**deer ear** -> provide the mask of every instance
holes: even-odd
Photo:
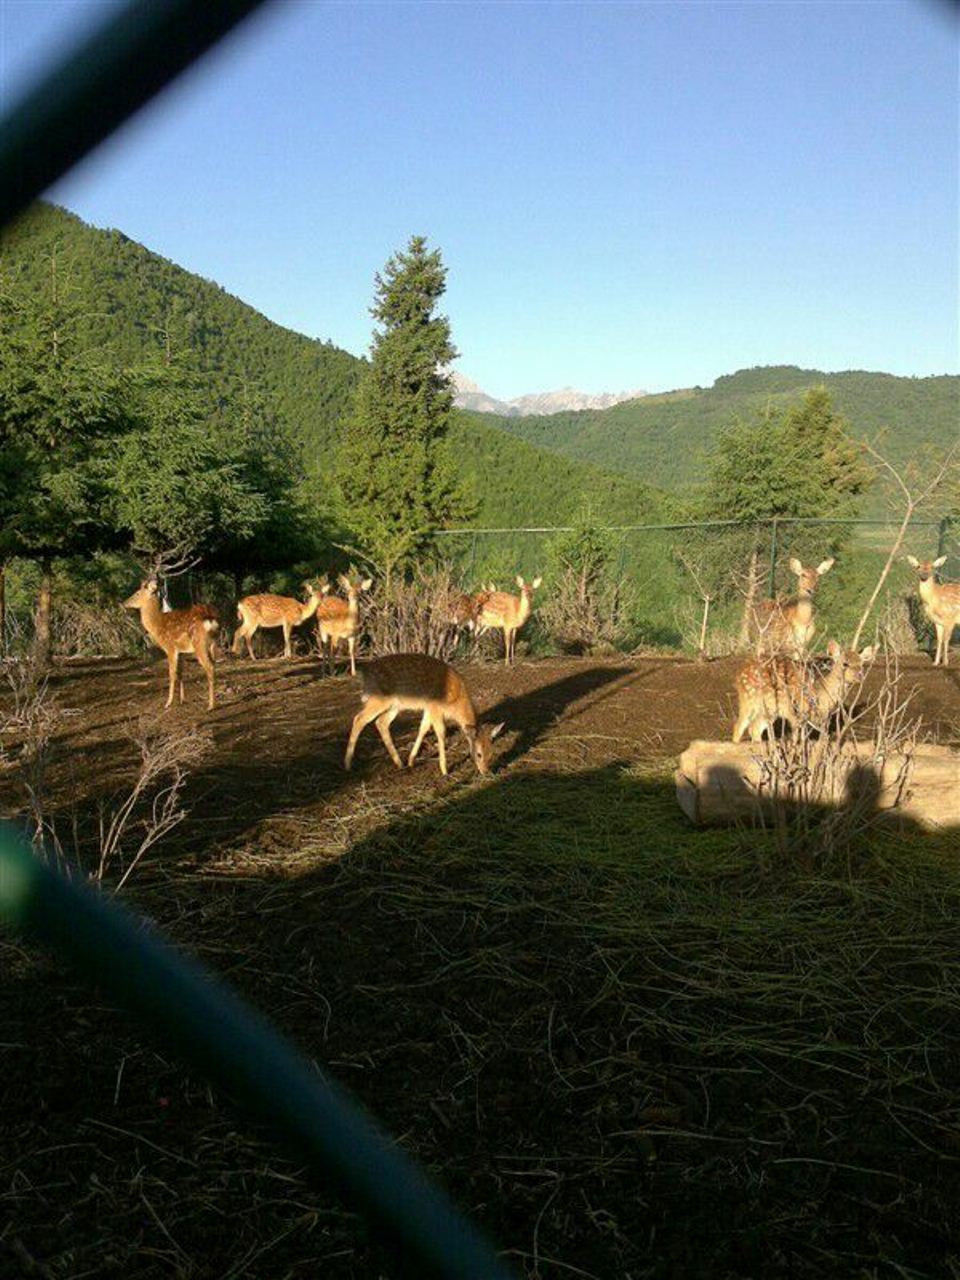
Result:
[[[832,557],[825,560],[818,566],[816,571],[818,575],[822,576],[824,574],[828,572],[835,562],[835,558]]]
[[[915,556],[911,555],[907,555],[905,558],[910,565],[915,568],[919,568],[919,561]]]
[[[866,663],[872,662],[878,651],[876,645],[870,645],[861,651],[859,655],[862,661]]]
[[[516,580],[518,586],[522,589],[524,585],[524,580],[521,575],[517,575]]]
[[[497,737],[505,727],[505,722],[502,722],[490,727],[490,736],[491,740]]]
[[[533,589],[536,589],[540,587],[542,582],[542,577],[538,576],[533,580],[532,585]]]
[[[803,571],[803,567],[801,561],[795,557],[792,557],[789,561],[789,568],[796,576],[800,576]]]
[[[933,561],[933,567],[938,568],[942,566],[947,560],[947,555],[943,555]]]
[[[345,574],[339,574],[338,577],[338,582],[343,589],[348,589],[350,584],[349,585],[349,580]]]
[[[368,591],[372,585],[372,578],[368,577],[361,582],[360,586],[362,591]]]
[[[828,654],[832,659],[837,660],[842,654],[842,648],[836,640],[831,640],[827,647]]]

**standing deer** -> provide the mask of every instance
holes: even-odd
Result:
[[[786,651],[800,656],[809,644],[815,631],[813,596],[821,578],[834,564],[834,558],[828,558],[814,569],[804,567],[798,558],[790,558],[789,567],[798,579],[798,591],[796,597],[761,600],[755,608],[753,621],[757,634],[757,651],[760,655]]]
[[[169,708],[173,703],[175,687],[179,680],[180,703],[184,702],[184,690],[182,677],[179,672],[179,659],[181,654],[193,653],[206,673],[208,688],[208,710],[214,707],[214,641],[219,625],[214,609],[204,604],[196,604],[188,608],[163,611],[158,594],[157,579],[151,578],[143,582],[136,592],[123,602],[123,607],[139,610],[141,623],[152,640],[166,654],[169,671],[169,690],[165,707]]]
[[[347,596],[346,600],[336,597],[325,596],[316,609],[318,642],[321,655],[324,651],[324,643],[329,641],[329,660],[332,667],[336,650],[344,639],[348,647],[351,674],[356,676],[355,651],[356,637],[359,631],[359,609],[358,602],[360,592],[369,590],[373,579],[350,578],[341,574],[338,580]],[[329,590],[324,582],[320,591]]]
[[[822,729],[832,711],[843,703],[846,690],[863,681],[866,666],[875,657],[876,647],[870,646],[859,652],[843,649],[835,640],[828,647],[828,663],[815,660],[798,661],[785,656],[749,660],[741,666],[736,675],[738,714],[732,735],[732,742],[739,742],[747,730],[752,741],[759,742],[765,730],[772,739],[774,722],[779,719],[793,726],[810,723]]]
[[[539,575],[530,583],[525,583],[523,577],[518,575],[516,580],[520,590],[520,597],[504,592],[492,591],[487,594],[480,607],[476,624],[481,629],[498,628],[504,631],[505,665],[511,665],[514,657],[516,632],[524,625],[530,615],[532,594],[541,584],[542,579]]]
[[[458,593],[450,599],[448,623],[457,631],[465,629],[479,636],[486,628],[481,625],[479,616],[483,606],[491,594],[496,592],[494,584],[473,593]]]
[[[906,556],[907,560],[917,572],[919,580],[918,592],[927,617],[933,623],[936,634],[936,645],[934,665],[949,665],[949,650],[954,629],[960,624],[960,583],[939,584],[936,579],[936,572],[948,558],[944,555],[933,561],[921,562],[913,556]]]
[[[252,642],[254,636],[259,628],[282,627],[284,640],[284,658],[292,658],[291,637],[292,628],[308,620],[316,612],[324,591],[330,589],[325,584],[318,586],[308,582],[303,585],[307,593],[307,600],[303,602],[293,598],[272,594],[258,594],[245,597],[238,604],[237,612],[241,625],[234,636],[232,652],[237,655],[244,640],[251,661],[255,657]]]
[[[395,765],[401,769],[403,764],[390,734],[390,725],[401,711],[418,711],[422,713],[421,723],[406,764],[412,768],[428,729],[432,728],[437,739],[440,771],[446,777],[445,723],[449,721],[457,725],[466,739],[474,765],[480,774],[489,774],[493,740],[501,731],[504,725],[478,725],[476,711],[462,678],[452,667],[435,657],[417,653],[386,655],[365,663],[360,672],[363,707],[353,720],[344,760],[344,768],[350,770],[359,734],[373,721]]]

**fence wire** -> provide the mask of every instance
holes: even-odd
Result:
[[[894,518],[850,520],[781,519],[745,524],[730,521],[598,528],[607,552],[603,571],[621,614],[617,647],[645,646],[695,650],[703,646],[708,655],[728,652],[744,644],[744,620],[749,600],[778,595],[790,597],[798,587],[791,560],[813,568],[832,557],[834,564],[822,577],[816,596],[819,644],[831,635],[841,639],[852,635],[899,533],[900,522]],[[439,555],[465,589],[513,587],[518,573],[527,579],[543,574],[545,584],[538,598],[539,611],[548,610],[562,576],[573,528],[555,527],[447,530],[438,532]],[[927,645],[929,627],[917,599],[916,575],[905,559],[910,554],[923,561],[946,555],[939,577],[946,582],[960,578],[960,524],[948,517],[911,522],[865,633],[882,635],[899,653]]]

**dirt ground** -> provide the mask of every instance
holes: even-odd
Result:
[[[362,736],[352,774],[340,763],[358,691],[350,676],[326,677],[314,658],[222,662],[215,711],[205,712],[197,665],[187,664],[187,702],[162,719],[203,734],[207,752],[186,787],[187,818],[132,883],[127,898],[277,1021],[317,1062],[353,1089],[491,1233],[519,1274],[551,1280],[568,1277],[856,1275],[866,1277],[958,1275],[960,1249],[945,1223],[943,1177],[958,1178],[959,1128],[928,1189],[908,1164],[921,1149],[892,1136],[909,1194],[880,1176],[846,1197],[843,1221],[826,1223],[821,1205],[840,1192],[806,1147],[801,1187],[764,1162],[769,1149],[787,1166],[822,1085],[790,1082],[789,1136],[751,1096],[755,1060],[738,1060],[703,1104],[698,1046],[630,1032],[608,965],[583,922],[561,929],[547,906],[562,895],[550,866],[509,866],[497,912],[484,911],[494,862],[550,822],[580,838],[558,800],[587,781],[600,798],[590,828],[608,821],[615,841],[620,771],[648,769],[660,779],[649,797],[667,844],[682,838],[669,793],[669,768],[691,739],[730,735],[734,662],[625,657],[549,659],[463,668],[483,718],[506,722],[494,780],[477,782],[458,736],[449,734],[450,777],[440,778],[432,740],[412,772],[394,770],[373,727]],[[72,975],[18,942],[0,936],[3,1130],[0,1143],[0,1275],[57,1277],[368,1277],[390,1272],[362,1226],[299,1176],[267,1142]],[[164,665],[105,660],[62,663],[49,681],[62,713],[47,782],[62,825],[79,812],[81,829],[133,776],[138,753],[130,735],[162,716]],[[931,737],[960,741],[960,664],[944,672],[919,657],[903,662],[903,680]],[[849,1146],[836,1169],[879,1165],[877,1128],[858,1129],[847,1098],[836,1140]],[[605,898],[618,893],[613,873],[587,866],[571,872],[561,891]],[[469,823],[489,834],[489,860],[482,886],[455,843]],[[417,727],[412,717],[393,726],[401,755]],[[645,970],[637,980],[650,997],[660,981]],[[0,793],[7,815],[20,803],[9,786]]]

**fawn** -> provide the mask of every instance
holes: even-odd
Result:
[[[919,581],[919,594],[926,615],[933,624],[936,632],[936,647],[934,664],[948,666],[949,652],[953,631],[960,623],[960,583],[940,584],[936,581],[936,572],[948,558],[944,555],[933,561],[921,562],[913,556],[906,556],[907,560],[918,573]]]
[[[402,653],[372,659],[361,668],[362,699],[364,706],[354,718],[344,759],[344,768],[350,770],[358,737],[369,723],[374,722],[395,765],[402,769],[402,763],[390,733],[390,725],[400,712],[409,710],[422,712],[421,723],[407,762],[412,767],[428,729],[432,728],[437,739],[441,774],[446,777],[445,722],[449,720],[460,728],[468,744],[474,765],[480,774],[489,774],[493,740],[501,731],[504,725],[478,725],[476,710],[462,678],[452,667],[437,658],[419,653]]]
[[[324,642],[329,641],[329,659],[332,667],[335,652],[343,639],[347,642],[351,675],[356,675],[355,652],[356,637],[359,631],[359,610],[358,601],[360,592],[369,590],[373,579],[351,579],[341,574],[338,581],[347,595],[347,600],[328,596],[321,601],[316,609],[318,642],[321,655],[324,651]],[[329,588],[325,581],[321,585],[321,592],[325,593]]]
[[[505,664],[510,665],[514,659],[516,633],[526,622],[531,612],[532,592],[541,585],[542,579],[539,575],[530,583],[525,583],[523,577],[518,575],[516,580],[520,590],[519,597],[503,592],[493,591],[486,593],[478,611],[477,626],[483,630],[495,627],[504,631]]]
[[[876,647],[870,646],[859,652],[844,649],[834,640],[828,644],[828,664],[812,660],[799,661],[785,656],[748,660],[737,672],[738,717],[732,733],[732,742],[739,742],[748,730],[752,741],[759,742],[765,730],[772,739],[774,722],[779,719],[793,727],[810,723],[821,729],[833,710],[844,702],[845,689],[863,681],[866,666],[875,657]]]
[[[308,597],[305,603],[293,598],[272,594],[258,594],[245,597],[238,603],[237,614],[241,624],[234,637],[232,648],[234,654],[239,653],[241,645],[245,640],[248,654],[252,661],[255,657],[252,640],[258,629],[265,628],[282,627],[284,640],[284,658],[292,658],[291,637],[292,628],[308,620],[316,611],[326,587],[319,587],[309,582],[303,584]]]
[[[789,562],[790,569],[798,577],[798,591],[796,597],[761,600],[754,609],[753,622],[756,630],[759,654],[787,651],[800,655],[810,642],[815,631],[813,597],[820,579],[834,564],[834,558],[828,558],[814,569],[804,567],[799,559],[792,557]]]
[[[180,703],[184,702],[184,690],[182,677],[179,672],[179,659],[181,654],[193,653],[206,673],[208,685],[208,710],[214,707],[214,640],[220,625],[212,608],[199,603],[188,608],[164,611],[161,606],[156,579],[151,578],[142,583],[136,592],[123,602],[123,607],[139,610],[142,625],[153,641],[166,654],[169,671],[169,690],[165,707],[169,708],[173,702],[175,685],[179,682]]]

